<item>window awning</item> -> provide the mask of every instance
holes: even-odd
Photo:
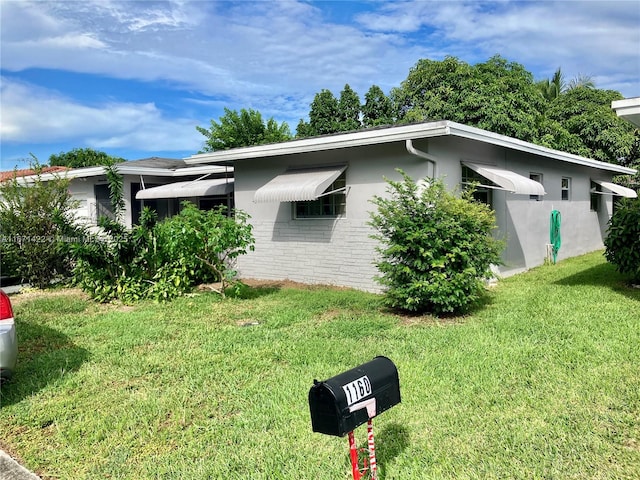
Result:
[[[483,165],[465,162],[461,162],[467,167],[496,184],[502,189],[515,194],[530,195],[545,195],[546,193],[542,184],[509,170],[501,169],[493,166]]]
[[[346,165],[337,166],[300,169],[294,169],[288,170],[282,174],[277,176],[261,187],[254,193],[254,202],[281,202],[310,201],[315,200],[321,196],[325,191],[341,174],[346,169]]]
[[[138,191],[136,195],[136,199],[141,200],[148,199],[175,198],[200,197],[208,196],[225,195],[233,192],[234,186],[234,180],[226,178],[220,178],[216,179],[208,179],[178,182],[168,184],[149,188]]]
[[[595,183],[600,185],[604,188],[612,192],[612,194],[624,197],[631,198],[637,198],[637,193],[632,189],[610,182],[603,181],[597,180],[591,180]]]

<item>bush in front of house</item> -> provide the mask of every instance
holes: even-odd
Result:
[[[31,167],[35,173],[30,183],[26,183],[16,175],[0,184],[0,270],[3,276],[15,277],[35,287],[46,288],[53,282],[70,277],[71,263],[70,247],[73,242],[81,241],[85,231],[75,223],[74,212],[77,205],[69,192],[69,179],[55,177],[46,181],[41,178],[43,168],[34,157]]]
[[[631,199],[626,197],[617,206],[615,212],[609,221],[607,236],[604,242],[605,246],[605,257],[609,263],[613,264],[620,273],[630,276],[633,283],[640,283],[640,198]]]
[[[495,226],[495,215],[487,205],[473,200],[471,190],[463,192],[461,197],[447,191],[442,180],[431,180],[417,184],[401,170],[403,181],[387,180],[389,197],[374,197],[373,202],[377,207],[377,211],[371,213],[370,224],[378,231],[373,237],[382,243],[378,250],[381,259],[376,263],[381,274],[376,279],[386,288],[385,297],[388,306],[413,313],[431,313],[436,314],[463,313],[479,300],[485,289],[485,280],[492,277],[491,265],[500,263],[500,256],[504,243],[492,237],[491,233]]]
[[[236,273],[233,267],[236,258],[253,248],[252,226],[247,223],[248,215],[237,210],[234,217],[227,216],[223,207],[205,212],[186,201],[180,214],[158,223],[155,212],[146,207],[142,212],[139,224],[128,230],[116,221],[103,218],[100,223],[104,233],[95,236],[92,241],[76,246],[74,252],[77,262],[74,272],[75,283],[95,299],[102,302],[117,300],[129,303],[144,299],[163,301],[172,299],[189,291],[196,285],[207,282],[219,282],[219,293],[224,296],[225,290],[232,282]]]

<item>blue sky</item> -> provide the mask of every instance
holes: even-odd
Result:
[[[88,147],[131,160],[153,156],[182,158],[201,150],[204,138],[195,126],[209,127],[211,119],[219,120],[225,106],[231,109],[251,108],[260,111],[264,117],[288,122],[293,133],[300,118],[306,118],[313,96],[325,87],[337,96],[347,82],[362,97],[373,83],[388,92],[406,78],[410,68],[421,58],[440,60],[449,54],[474,65],[496,54],[524,65],[538,79],[548,78],[560,66],[567,79],[588,74],[599,88],[616,89],[626,97],[640,96],[640,0],[608,1],[380,1],[174,1],[52,1],[0,0],[0,62],[1,86],[0,109],[0,171],[26,166],[31,152],[44,164],[52,154]]]

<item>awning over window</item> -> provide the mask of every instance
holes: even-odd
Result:
[[[623,197],[632,198],[637,198],[637,193],[632,189],[610,182],[603,181],[597,180],[591,180],[595,183],[600,185],[604,188],[613,193],[611,194],[618,195]]]
[[[234,179],[220,178],[218,179],[208,179],[178,182],[149,188],[141,190],[136,194],[136,199],[141,200],[148,199],[175,198],[200,197],[209,196],[225,195],[233,192],[234,184]]]
[[[545,195],[546,193],[542,184],[523,176],[509,170],[502,169],[492,166],[463,162],[463,164],[480,175],[486,178],[497,185],[502,189],[515,194],[530,195]]]
[[[323,167],[304,169],[294,169],[288,170],[282,174],[277,176],[256,191],[254,195],[254,202],[281,202],[310,201],[315,200],[322,195],[325,191],[341,174],[346,169],[346,165],[340,166]]]

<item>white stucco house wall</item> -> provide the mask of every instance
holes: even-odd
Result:
[[[400,168],[416,181],[434,176],[442,178],[449,189],[458,188],[468,180],[481,180],[482,186],[478,193],[495,210],[499,236],[507,240],[500,274],[508,275],[542,264],[547,254],[551,212],[558,209],[562,216],[562,246],[558,256],[559,260],[602,248],[608,221],[613,212],[613,196],[636,196],[635,191],[610,183],[614,175],[633,174],[635,170],[558,151],[449,121],[432,122],[358,131],[195,155],[185,159],[188,165],[225,165],[234,167],[236,208],[246,211],[254,228],[255,251],[241,257],[238,264],[241,277],[268,280],[290,280],[312,284],[331,284],[375,292],[381,289],[375,281],[376,241],[371,239],[372,229],[369,224],[373,195],[386,196],[386,177],[398,181],[401,177],[395,169]]]
[[[218,205],[226,205],[229,209],[233,208],[233,171],[231,167],[215,165],[190,166],[180,159],[173,159],[153,157],[116,164],[116,169],[123,177],[123,193],[125,204],[123,222],[128,229],[138,221],[139,215],[145,205],[157,210],[159,220],[178,213],[181,201],[188,200],[205,209]],[[69,191],[79,204],[74,214],[79,221],[91,227],[97,225],[98,216],[112,214],[107,179],[103,166],[73,169],[40,175],[41,180],[46,181],[58,177],[70,179]],[[20,180],[28,183],[34,180],[35,176],[25,176]]]

